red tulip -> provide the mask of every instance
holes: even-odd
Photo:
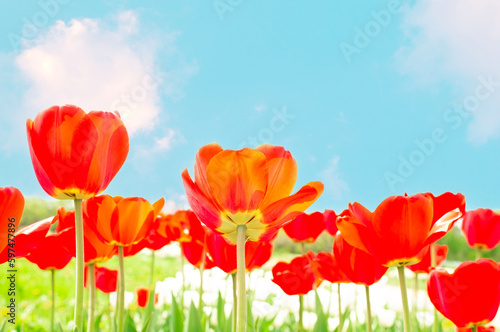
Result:
[[[126,198],[118,197],[112,197],[108,195],[101,195],[84,201],[83,207],[84,219],[88,227],[93,230],[99,239],[106,244],[111,245],[128,246],[139,243],[148,233],[153,223],[165,203],[163,198],[152,204],[143,198],[137,197],[130,197]]]
[[[453,225],[456,220],[460,218],[465,208],[465,197],[461,194],[446,193],[436,197],[429,193],[406,196],[392,196],[384,200],[373,213],[368,210],[359,203],[349,204],[350,215],[342,216],[337,219],[337,225],[344,239],[353,246],[375,256],[382,265],[389,266],[403,266],[417,263],[421,260],[424,253],[422,249],[443,237]]]
[[[190,239],[189,241],[181,242],[182,253],[189,263],[190,263],[199,269],[203,261],[204,263],[204,269],[211,269],[216,265],[208,253],[207,246],[207,237],[210,233],[210,230],[202,224],[196,216],[193,211],[188,210],[178,214],[178,217],[187,228],[187,231]]]
[[[46,219],[36,222],[25,227],[18,231],[15,235],[15,257],[18,258],[25,257],[36,248],[37,248],[44,239],[54,221],[54,217],[51,217]],[[0,264],[5,263],[8,259],[8,247],[6,247],[0,255]]]
[[[302,213],[300,214],[290,222],[285,225],[283,229],[290,239],[295,242],[306,242],[311,243],[316,241],[319,236],[326,228],[325,215],[320,212],[315,212],[311,214]]]
[[[419,263],[412,265],[407,265],[406,267],[415,273],[428,273],[432,270],[431,261],[431,244],[424,249],[424,254],[422,259]],[[444,245],[435,244],[434,247],[436,258],[436,266],[439,266],[446,258],[448,250],[448,246]]]
[[[332,283],[349,283],[350,281],[341,269],[338,263],[333,254],[326,252],[319,252],[317,255],[310,251],[306,255],[310,262],[311,271],[312,271],[316,278],[316,286],[319,286],[322,280],[326,280]]]
[[[273,277],[272,281],[278,285],[287,295],[305,295],[314,288],[316,279],[315,276],[311,270],[310,261],[305,255],[294,258],[290,263],[279,262],[273,267],[272,271]]]
[[[118,113],[95,111],[86,114],[82,109],[72,105],[54,106],[38,114],[34,120],[27,119],[27,131],[31,157],[37,178],[41,186],[50,196],[60,199],[83,199],[91,197],[100,193],[106,188],[122,166],[127,156],[129,148],[129,141],[126,129]]]
[[[468,261],[461,264],[455,269],[453,275],[442,269],[434,270],[430,272],[427,284],[428,295],[435,308],[454,323],[457,327],[470,327],[489,323],[495,316],[499,307],[500,301],[500,266],[492,260],[488,259],[480,259],[474,262]]]
[[[88,225],[88,223],[84,217],[84,259],[85,263],[105,262],[117,254],[117,246],[106,244],[100,240],[92,229]],[[56,219],[58,222],[56,231],[59,232],[66,229],[68,230],[62,234],[63,242],[65,245],[65,249],[74,257],[76,256],[75,231],[75,211],[66,211],[64,207],[60,207],[57,211]]]
[[[319,182],[312,182],[304,186],[296,193],[290,196],[297,178],[297,165],[291,154],[282,147],[263,145],[255,149],[246,148],[238,151],[223,150],[218,144],[214,143],[205,146],[200,149],[196,157],[195,170],[195,182],[193,182],[186,169],[182,174],[183,181],[189,204],[201,221],[213,231],[224,236],[229,242],[236,244],[237,225],[246,225],[246,237],[252,241],[268,241],[274,238],[279,230],[283,225],[297,216],[306,209],[319,197],[323,190],[323,185]]]
[[[495,332],[495,327],[493,326],[489,326],[479,325],[481,326],[477,326],[477,332]],[[460,328],[456,327],[456,332],[472,332],[472,329],[468,327]]]
[[[4,188],[0,188],[0,227],[2,227],[0,231],[0,264],[3,263],[9,259],[9,252],[12,259],[16,256],[16,242],[15,235],[24,210],[24,198],[20,191],[13,187],[6,187]]]
[[[500,214],[492,210],[479,208],[479,209],[468,211],[463,215],[462,230],[468,243],[471,247],[483,250],[490,250],[497,246],[500,241]]]
[[[327,232],[334,237],[338,231],[338,229],[336,223],[337,216],[335,212],[331,210],[326,209],[324,213],[325,217],[326,227]]]
[[[361,284],[366,286],[370,286],[379,281],[385,274],[388,269],[388,267],[381,265],[374,256],[352,246],[343,239],[342,235],[338,233],[335,238],[333,248],[335,259],[340,269],[352,283]]]
[[[57,234],[53,234],[47,235],[39,245],[26,256],[26,259],[35,264],[42,270],[52,269],[57,270],[63,269],[71,260],[73,256],[65,249],[66,245],[63,242],[63,237],[59,236],[63,233]],[[62,232],[67,232],[68,230]]]
[[[211,257],[217,267],[218,267],[228,274],[235,273],[237,269],[236,258],[237,257],[236,246],[228,243],[222,236],[211,231],[207,238],[207,248],[209,256]],[[273,246],[270,242],[259,242],[247,241],[245,244],[245,252],[246,270],[251,271],[256,268],[258,268],[265,264],[271,258]]]
[[[100,290],[105,293],[116,292],[117,286],[118,274],[118,270],[109,269],[105,267],[100,267],[95,265],[94,269],[96,288]],[[88,264],[85,265],[84,284],[86,288],[87,286]]]
[[[149,297],[149,292],[150,290],[146,287],[138,287],[137,289],[136,287],[137,302],[139,307],[145,308],[147,305]]]

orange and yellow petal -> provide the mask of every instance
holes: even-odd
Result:
[[[222,221],[221,218],[221,213],[216,207],[211,199],[207,198],[199,188],[197,184],[192,181],[186,168],[182,174],[183,184],[185,189],[188,202],[190,206],[198,218],[204,222],[210,229],[214,230],[221,226]]]
[[[261,152],[248,148],[237,151],[227,150],[222,151],[211,159],[207,167],[207,178],[212,196],[224,210],[230,213],[236,213],[240,211],[249,211],[257,209],[262,201],[267,190],[268,178],[267,158]]]
[[[223,151],[222,147],[216,143],[211,143],[200,148],[196,156],[195,169],[194,178],[196,183],[203,194],[207,197],[211,197],[211,192],[210,188],[208,184],[207,175],[207,167],[210,161],[214,156]]]
[[[256,148],[256,150],[261,152],[266,156],[269,175],[268,189],[265,197],[262,206],[266,206],[291,194],[295,185],[297,176],[298,168],[296,162],[289,152],[282,147],[265,144]]]
[[[275,202],[265,207],[262,212],[263,216],[264,216],[263,223],[272,226],[278,226],[280,227],[294,218],[304,211],[317,200],[324,190],[324,185],[320,182],[310,182],[302,187],[299,191],[292,195]]]

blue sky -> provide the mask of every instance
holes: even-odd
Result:
[[[38,184],[30,160],[25,131],[25,120],[52,105],[73,103],[87,110],[120,110],[131,135],[130,153],[123,168],[105,192],[112,195],[143,196],[153,201],[164,196],[170,208],[186,205],[180,173],[186,167],[192,172],[196,152],[203,145],[216,141],[224,147],[234,149],[266,143],[281,145],[291,151],[300,166],[296,189],[309,181],[320,180],[325,183],[325,193],[309,210],[333,209],[339,212],[350,202],[357,201],[372,209],[389,195],[423,192],[461,192],[466,196],[469,209],[480,207],[498,208],[500,156],[500,66],[500,23],[495,15],[500,9],[496,0],[454,0],[408,2],[395,0],[346,2],[334,1],[309,2],[228,0],[206,1],[96,1],[42,0],[2,3],[5,15],[0,22],[0,113],[0,186],[14,185],[27,196],[36,195],[47,197]]]

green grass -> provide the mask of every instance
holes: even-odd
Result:
[[[50,326],[51,294],[51,272],[41,270],[34,264],[24,259],[17,259],[16,264],[16,326],[22,326],[27,331],[48,331]],[[56,272],[56,308],[55,321],[60,322],[63,329],[67,330],[69,323],[73,318],[75,288],[74,284],[75,278],[75,263],[74,258],[64,269]],[[133,292],[137,286],[148,286],[151,256],[141,253],[135,256],[125,258],[126,282],[126,291]],[[154,280],[158,281],[175,275],[180,269],[180,260],[170,257],[156,257]],[[7,302],[11,299],[7,294],[9,286],[9,280],[4,276],[7,276],[7,264],[2,264],[2,276],[0,280],[0,303],[1,317],[5,317],[7,313]],[[97,290],[97,312],[104,312],[109,311],[108,304],[108,295]],[[118,266],[117,256],[102,265],[116,270]],[[85,302],[89,296],[86,292]],[[6,327],[11,328],[10,323]]]

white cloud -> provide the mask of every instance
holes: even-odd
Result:
[[[403,72],[414,75],[421,84],[438,83],[444,80],[451,80],[459,89],[466,91],[477,84],[477,77],[484,77],[493,76],[496,81],[500,81],[500,68],[497,63],[500,58],[500,21],[497,16],[500,11],[500,2],[495,0],[423,0],[417,2],[411,7],[407,7],[405,11],[404,27],[409,43],[398,51],[397,56],[401,64]],[[469,123],[468,134],[469,140],[478,144],[484,143],[500,134],[500,105],[499,90],[492,97],[482,102],[480,110],[473,115],[473,120]]]
[[[182,87],[190,76],[197,72],[197,63],[187,63],[178,56],[175,49],[175,40],[179,33],[164,34],[162,41],[165,45],[151,39],[140,28],[139,19],[133,11],[126,11],[118,14],[109,22],[96,19],[72,19],[68,24],[59,21],[44,34],[40,34],[34,41],[25,42],[24,49],[16,59],[16,64],[29,84],[29,89],[24,96],[24,103],[31,116],[52,105],[75,104],[87,111],[96,110],[119,110],[130,134],[152,129],[160,114],[160,94],[164,92],[173,99],[183,97]],[[163,72],[155,66],[157,54],[161,47],[170,48],[167,54],[169,65],[173,62],[172,67]]]
[[[171,148],[173,140],[176,135],[175,131],[169,128],[167,134],[163,137],[159,138],[155,138],[155,141],[154,150],[161,151],[169,150]]]
[[[165,205],[161,211],[167,214],[172,214],[179,210],[183,210],[190,209],[189,204],[188,206],[187,198],[185,195],[181,194],[175,194],[174,196],[170,195],[168,199],[166,197],[165,201]]]
[[[330,196],[335,200],[341,199],[344,193],[349,191],[349,186],[342,177],[342,175],[339,170],[339,166],[340,156],[335,156],[329,160],[327,168],[321,171],[319,176],[325,187],[325,193]]]

